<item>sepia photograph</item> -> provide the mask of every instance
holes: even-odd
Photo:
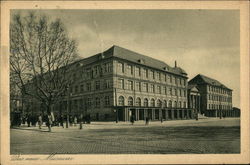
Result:
[[[139,155],[147,157],[155,155],[167,156],[196,154],[200,155],[213,154],[219,155],[242,154],[242,123],[242,109],[249,110],[243,107],[242,100],[242,82],[241,19],[241,9],[173,9],[169,8],[163,9],[105,8],[66,9],[58,7],[54,9],[36,8],[15,8],[9,10],[8,35],[8,61],[0,61],[9,66],[8,75],[9,88],[8,105],[8,119],[6,126],[9,131],[9,153],[11,161],[65,160],[69,161],[74,159],[73,155],[83,156],[94,155]],[[29,160],[21,155],[33,155]],[[43,159],[39,158],[42,154]]]

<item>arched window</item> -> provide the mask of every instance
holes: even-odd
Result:
[[[124,106],[124,97],[123,96],[119,96],[118,101],[118,105],[123,106]]]
[[[167,107],[167,101],[165,99],[163,102],[163,107]]]
[[[168,106],[169,107],[171,108],[172,106],[172,101],[170,100],[169,99]]]
[[[133,106],[133,99],[134,98],[130,97],[128,99],[128,106]]]
[[[152,98],[150,102],[151,107],[155,107],[155,100]]]
[[[159,98],[157,101],[157,107],[161,107],[162,106],[162,102]]]
[[[146,97],[144,100],[144,106],[147,107],[148,107],[148,99]]]
[[[183,108],[186,108],[186,102],[183,102]]]
[[[138,97],[136,100],[136,106],[141,106],[141,99]]]
[[[174,107],[177,108],[177,101],[174,102]]]

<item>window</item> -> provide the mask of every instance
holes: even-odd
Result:
[[[161,93],[161,87],[159,86],[157,86],[157,91],[155,92],[160,93]]]
[[[170,100],[169,99],[168,106],[169,107],[171,108],[172,106],[172,101]]]
[[[177,108],[177,101],[174,102],[174,107]]]
[[[152,98],[150,102],[151,107],[155,107],[155,100]]]
[[[127,65],[127,73],[132,75],[133,74],[132,65],[128,64]]]
[[[140,69],[137,65],[135,68],[135,74],[136,76],[140,76]]]
[[[143,78],[148,78],[148,70],[144,68],[142,71],[142,74]]]
[[[137,91],[141,91],[141,86],[140,82],[136,82],[136,89]]]
[[[124,79],[118,79],[118,88],[123,89],[124,89]]]
[[[105,106],[109,106],[110,104],[110,97],[109,96],[105,96]]]
[[[182,105],[182,102],[180,100],[179,102],[179,106],[181,109]]]
[[[156,74],[156,79],[160,81],[161,80],[160,73],[158,71]]]
[[[172,83],[172,76],[170,75],[168,75],[169,81],[169,83],[173,84]]]
[[[84,84],[80,85],[80,92],[84,92],[84,85],[82,85]]]
[[[95,66],[94,69],[94,74],[97,75],[98,75],[99,67],[100,66]]]
[[[123,73],[124,73],[124,64],[120,62],[118,62],[118,72]]]
[[[87,91],[91,91],[91,83],[87,83]]]
[[[96,81],[95,83],[96,87],[96,90],[100,90],[100,81]]]
[[[175,96],[177,96],[177,89],[174,89],[175,94],[174,92]]]
[[[118,101],[118,105],[120,106],[124,106],[124,97],[123,96],[119,96]]]
[[[75,89],[75,93],[78,93],[78,86],[76,84]]]
[[[143,83],[143,90],[146,92],[148,92],[148,84],[147,83]]]
[[[167,89],[164,85],[163,90],[163,94],[167,94]]]
[[[167,107],[167,101],[165,99],[163,102],[163,107]]]
[[[133,81],[129,80],[128,81],[128,90],[133,90]]]
[[[104,66],[104,71],[107,72],[111,72],[112,70],[112,64],[110,63],[105,63]]]
[[[186,97],[186,90],[184,90],[184,97]]]
[[[102,85],[104,85],[104,89],[107,89],[112,87],[111,81],[109,80],[104,80],[104,84]]]
[[[154,85],[152,84],[150,84],[150,92],[154,93]]]
[[[186,102],[183,102],[183,108],[186,108]]]
[[[91,107],[91,98],[87,98],[87,106],[90,107]]]
[[[162,102],[159,98],[157,101],[157,107],[161,107],[162,106]]]
[[[155,79],[154,72],[153,70],[150,70],[150,74],[149,72],[150,76],[150,78],[153,79]]]
[[[169,88],[169,94],[172,95],[172,88]]]
[[[167,75],[165,74],[163,74],[164,81],[167,82]]]
[[[174,78],[175,82],[174,80],[175,84],[176,85],[177,85],[178,79],[179,78]]]
[[[180,85],[182,85],[182,79],[180,77]]]
[[[136,100],[136,106],[141,106],[141,99],[138,97]]]
[[[100,98],[98,97],[97,96],[95,101],[96,103],[96,107],[100,107]]]
[[[148,107],[148,99],[146,97],[144,100],[144,107]]]
[[[87,78],[93,78],[93,73],[91,69],[92,68],[87,68],[86,70]]]
[[[130,97],[128,99],[128,106],[133,106],[133,99],[134,98]]]
[[[179,91],[179,96],[182,96],[182,92],[180,88]]]

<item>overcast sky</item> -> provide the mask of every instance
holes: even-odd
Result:
[[[174,61],[177,60],[177,65],[183,68],[188,74],[189,80],[200,73],[212,78],[216,79],[224,84],[233,90],[233,106],[240,107],[240,39],[239,14],[239,10],[47,10],[39,13],[46,13],[51,19],[60,18],[66,26],[71,37],[75,38],[78,42],[79,53],[81,57],[87,57],[103,51],[107,49],[113,45],[117,45],[137,52],[163,61],[174,67]]]

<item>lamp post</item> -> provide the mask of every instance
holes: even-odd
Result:
[[[66,117],[67,117],[66,124],[66,128],[68,128],[69,122],[69,104],[70,100],[69,102],[70,98],[69,86],[66,86],[67,96],[67,110],[66,114],[67,112]]]

